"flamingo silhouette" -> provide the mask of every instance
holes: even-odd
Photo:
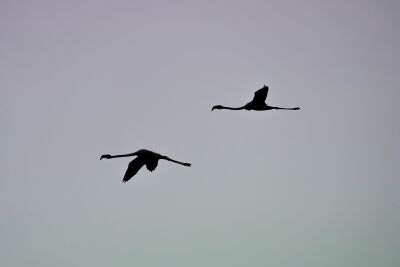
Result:
[[[265,85],[260,89],[255,92],[253,100],[241,107],[226,107],[221,105],[217,105],[212,107],[212,110],[217,109],[239,110],[252,110],[259,111],[276,109],[279,110],[297,110],[301,109],[299,107],[291,108],[283,108],[279,107],[269,106],[265,103],[267,97],[269,88]]]
[[[167,160],[181,165],[190,167],[191,165],[190,163],[186,163],[174,160],[170,158],[146,149],[141,149],[131,154],[114,155],[114,156],[107,154],[100,156],[100,160],[104,158],[107,159],[122,157],[126,157],[137,156],[135,159],[130,162],[127,169],[123,179],[122,180],[124,183],[131,179],[145,164],[149,171],[154,171],[158,165],[158,161],[161,159]]]

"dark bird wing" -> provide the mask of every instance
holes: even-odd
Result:
[[[152,172],[153,171],[155,170],[158,164],[158,159],[153,159],[155,160],[150,160],[146,162],[146,166],[148,170]]]
[[[123,180],[122,180],[124,183],[131,179],[140,169],[141,168],[144,166],[145,162],[142,157],[137,157],[129,163],[128,167],[124,176]]]
[[[268,93],[269,88],[267,87],[263,87],[255,92],[254,97],[252,101],[254,103],[261,104],[265,103]]]

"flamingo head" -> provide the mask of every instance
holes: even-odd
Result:
[[[222,106],[221,105],[217,105],[212,107],[212,111],[215,109],[222,109]]]
[[[107,154],[103,155],[102,155],[100,159],[100,160],[104,158],[109,159],[111,158],[111,155]]]

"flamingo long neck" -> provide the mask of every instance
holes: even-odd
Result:
[[[136,152],[134,153],[127,154],[115,155],[111,155],[110,158],[113,158],[126,157],[136,156],[137,155]]]
[[[221,109],[236,110],[240,110],[245,109],[245,106],[239,107],[229,107],[221,106],[220,110]]]

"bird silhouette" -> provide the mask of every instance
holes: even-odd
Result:
[[[211,110],[218,109],[239,110],[251,110],[260,111],[276,109],[279,110],[297,110],[301,109],[299,107],[291,108],[285,108],[270,106],[265,103],[268,93],[269,88],[265,85],[263,87],[255,92],[253,100],[241,107],[227,107],[220,105],[213,106]]]
[[[107,154],[100,156],[100,160],[104,158],[107,159],[122,157],[138,156],[130,162],[127,169],[125,174],[122,180],[124,183],[128,181],[145,165],[149,171],[154,171],[158,165],[158,161],[161,159],[167,160],[190,168],[191,164],[174,160],[170,158],[146,149],[141,149],[133,153],[118,155],[114,155],[114,156]]]

